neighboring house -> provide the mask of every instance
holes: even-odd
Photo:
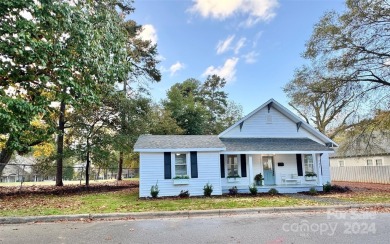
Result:
[[[372,135],[362,136],[365,140],[354,139],[350,139],[349,144],[340,144],[340,148],[337,149],[334,153],[330,155],[330,166],[333,167],[361,166],[383,166],[390,165],[390,141],[388,135],[376,132]]]
[[[5,166],[0,177],[0,182],[18,182],[25,181],[27,176],[29,176],[29,172],[28,172],[24,169],[25,167],[17,165],[9,164]]]
[[[191,195],[203,195],[203,186],[208,183],[213,185],[213,195],[220,195],[235,186],[242,192],[248,192],[248,186],[254,182],[254,176],[260,172],[264,177],[264,186],[258,186],[259,192],[265,192],[274,187],[281,193],[308,191],[312,186],[321,191],[323,183],[330,181],[329,162],[328,154],[338,145],[277,102],[271,99],[227,129],[219,135],[143,135],[139,137],[134,147],[135,151],[140,153],[140,184],[139,197],[149,197],[151,186],[157,184],[160,191],[158,196],[169,196],[178,195],[181,190],[188,190]],[[310,179],[305,177],[305,173],[314,173],[318,176]],[[176,179],[174,178],[188,178],[189,179]]]
[[[330,154],[331,179],[335,181],[364,182],[369,183],[390,184],[390,142],[389,135],[385,133],[375,132],[371,133],[361,134],[354,138],[349,138],[349,142],[341,144],[334,154]]]
[[[390,153],[383,153],[379,154],[360,154],[347,156],[334,154],[330,156],[330,166],[333,167],[337,167],[358,166],[383,166],[390,165]]]

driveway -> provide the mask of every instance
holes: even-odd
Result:
[[[68,222],[33,224],[7,225],[0,226],[0,243],[116,243],[275,243],[387,243],[390,238],[389,226],[390,220],[390,213],[360,212],[338,212],[331,211],[322,213],[292,213],[241,215],[217,217],[177,218],[142,220],[99,221],[91,222]]]

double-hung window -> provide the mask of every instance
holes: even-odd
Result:
[[[314,166],[313,159],[313,155],[309,154],[305,154],[307,155],[304,155],[304,162],[305,172],[314,172]]]
[[[342,160],[340,160],[339,163],[339,167],[344,167],[345,166],[345,162]]]
[[[373,166],[373,160],[371,159],[367,159],[367,166]]]
[[[382,166],[383,165],[382,160],[383,159],[377,159],[375,160],[376,162],[376,166]]]
[[[182,176],[187,175],[187,154],[185,153],[176,153],[175,156],[175,176]]]
[[[228,176],[238,176],[238,162],[237,155],[228,155]]]

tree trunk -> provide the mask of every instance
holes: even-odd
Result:
[[[123,151],[121,151],[119,156],[118,171],[117,179],[118,181],[122,180],[122,173],[123,161],[124,155]]]
[[[59,132],[57,136],[57,159],[56,161],[57,165],[56,182],[56,186],[63,186],[62,175],[63,177],[63,153],[64,143],[65,123],[65,113],[66,105],[64,101],[65,100],[62,100],[60,106],[60,112],[58,124],[59,126]]]
[[[89,172],[90,162],[90,158],[89,145],[87,145],[87,149],[86,162],[86,173],[85,171],[86,179],[86,186],[89,186]]]
[[[0,156],[0,175],[1,175],[3,170],[10,160],[12,156],[13,152],[12,150],[8,150],[6,147],[1,151]]]

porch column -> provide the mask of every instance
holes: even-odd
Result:
[[[249,184],[252,184],[253,182],[253,177],[254,179],[253,172],[253,157],[252,155],[248,155],[249,171]]]
[[[319,184],[322,185],[323,185],[323,180],[322,178],[320,165],[319,163],[321,159],[319,158],[322,157],[318,154],[315,154],[314,160],[315,158],[315,163],[317,171],[317,179]]]

